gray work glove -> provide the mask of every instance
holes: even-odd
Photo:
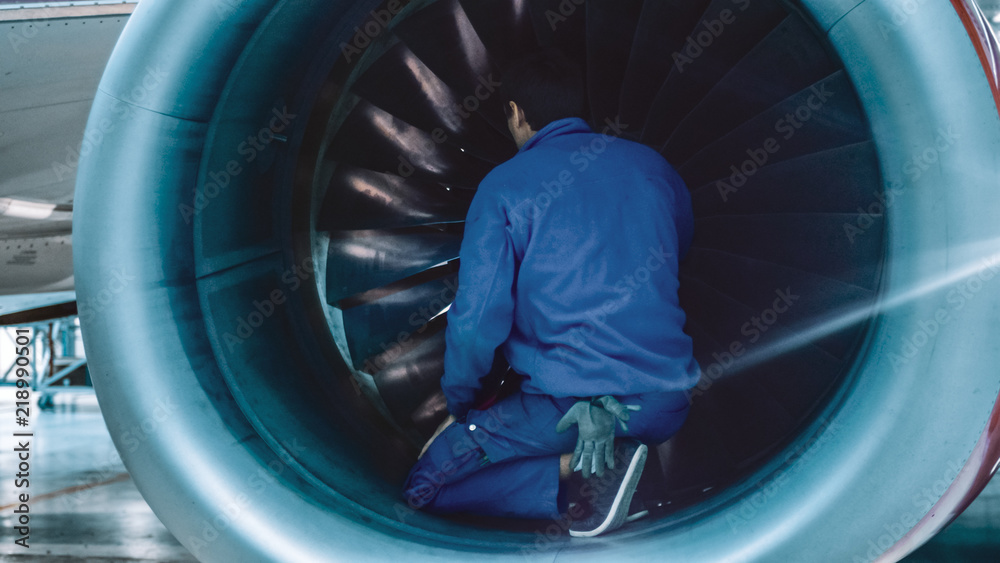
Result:
[[[557,423],[556,431],[562,433],[574,424],[578,425],[578,438],[571,465],[576,470],[582,470],[583,477],[588,479],[593,472],[602,477],[605,467],[614,469],[614,452],[615,420],[621,424],[623,431],[627,431],[626,421],[630,418],[630,411],[640,410],[641,406],[631,405],[623,405],[611,396],[604,396],[586,401],[577,401]]]

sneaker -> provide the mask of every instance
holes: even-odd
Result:
[[[633,497],[627,513],[628,515],[625,519],[625,523],[630,523],[644,518],[648,516],[650,512],[645,503],[640,497],[638,490]],[[568,513],[571,514],[579,514],[581,518],[587,518],[592,514],[593,510],[587,502],[580,502],[578,503],[570,503]]]
[[[646,460],[648,447],[635,440],[619,440],[615,447],[615,470],[605,470],[603,477],[592,476],[581,489],[581,494],[588,497],[592,510],[590,515],[573,523],[568,531],[572,537],[593,537],[619,528],[628,518],[632,499]]]
[[[649,515],[649,511],[646,507],[645,502],[638,496],[634,496],[629,506],[628,515],[625,519],[625,523],[630,523],[641,519]]]

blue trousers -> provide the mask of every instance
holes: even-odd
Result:
[[[451,424],[437,437],[411,471],[404,486],[404,495],[410,506],[436,513],[470,513],[483,515],[538,519],[555,517],[565,510],[565,502],[560,495],[559,456],[574,451],[578,433],[575,426],[563,433],[555,432],[556,423],[578,399],[553,397],[519,392],[486,409],[470,411],[465,420]],[[657,445],[667,440],[680,429],[689,412],[689,402],[685,392],[666,392],[615,397],[624,405],[639,405],[643,409],[631,413],[627,433],[617,427],[618,437],[634,437],[647,444]]]

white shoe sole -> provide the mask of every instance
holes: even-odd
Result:
[[[648,449],[645,444],[640,444],[632,458],[623,480],[623,484],[619,488],[608,515],[601,525],[591,531],[568,531],[572,537],[593,537],[618,528],[624,524],[628,517],[627,511],[634,493],[647,457]],[[640,517],[637,513],[636,519]]]
[[[649,515],[649,510],[643,510],[634,514],[628,515],[625,519],[625,523],[630,523],[644,518]]]

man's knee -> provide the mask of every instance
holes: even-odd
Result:
[[[411,474],[404,488],[404,497],[410,508],[433,510],[435,500],[443,487],[446,486],[446,480],[441,472],[415,468]]]
[[[425,455],[412,469],[404,487],[404,497],[411,508],[418,509],[432,509],[436,498],[443,487],[447,485],[456,472],[456,463],[450,459],[446,459],[434,464],[430,455]]]
[[[433,510],[435,501],[443,488],[466,477],[484,465],[485,454],[477,444],[468,438],[462,426],[458,425],[443,432],[430,446],[423,456],[412,469],[404,487],[404,497],[412,508]]]

